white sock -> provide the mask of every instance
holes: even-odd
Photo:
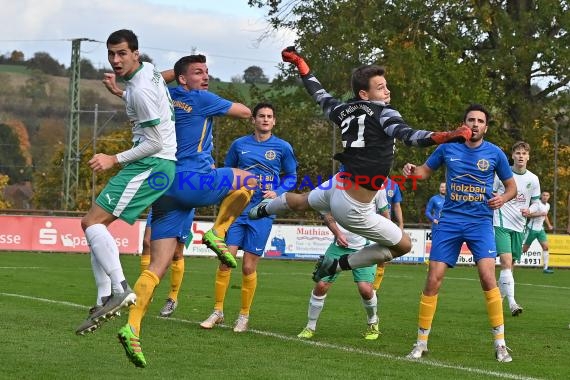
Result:
[[[373,296],[371,299],[367,300],[363,298],[362,297],[362,302],[367,315],[368,324],[376,323],[378,322],[377,307],[377,299],[376,292],[373,292]]]
[[[420,327],[418,327],[417,334],[419,336],[421,335],[429,337],[430,331],[431,333],[431,328],[429,329],[424,329]],[[423,340],[417,339],[416,343],[419,345],[425,345],[427,348],[427,343],[428,341],[426,337],[426,340]]]
[[[316,331],[316,327],[317,321],[324,306],[325,298],[326,298],[326,294],[322,296],[315,296],[312,291],[309,303],[308,312],[308,322],[306,327],[312,329],[310,330]]]
[[[286,194],[288,193],[284,193],[279,196],[275,198],[269,203],[267,204],[265,209],[269,215],[278,215],[291,210],[286,201]]]
[[[509,306],[513,306],[516,302],[514,296],[515,292],[514,288],[515,288],[514,276],[513,278],[512,270],[508,269],[504,269],[500,271],[499,282],[499,287],[502,297],[507,297],[509,304]]]
[[[85,235],[91,249],[92,254],[94,255],[101,267],[110,278],[113,290],[116,293],[122,293],[124,290],[123,283],[126,283],[119,257],[119,251],[113,237],[108,230],[103,224],[95,224],[88,227],[85,231]]]
[[[494,336],[501,335],[499,334],[504,334],[504,324],[491,329]],[[502,346],[506,346],[506,343],[504,338],[502,339],[495,339],[494,341],[495,347]]]
[[[543,250],[542,254],[543,256],[543,261],[544,269],[548,269],[549,265],[549,251],[547,250]]]
[[[97,298],[96,303],[98,306],[102,306],[104,302],[101,298],[111,296],[111,280],[109,276],[105,272],[101,266],[98,262],[94,254],[90,253],[92,269],[94,276],[97,289]]]
[[[352,269],[370,266],[376,264],[380,264],[392,260],[392,255],[390,251],[387,247],[375,243],[364,247],[358,251],[353,253],[349,255],[348,260],[349,265]]]

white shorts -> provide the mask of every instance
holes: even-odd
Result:
[[[324,183],[310,192],[308,199],[309,205],[315,210],[323,214],[330,213],[340,225],[349,231],[359,235],[371,241],[387,247],[393,246],[400,242],[404,233],[394,222],[376,213],[374,202],[364,203],[355,200],[349,196],[343,188],[345,185],[339,184],[335,177]]]

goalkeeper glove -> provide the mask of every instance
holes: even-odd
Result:
[[[281,52],[283,62],[288,62],[294,64],[297,68],[301,76],[307,75],[310,71],[309,67],[303,58],[296,51],[295,46],[290,46],[281,51]]]
[[[454,142],[462,143],[471,139],[472,135],[471,127],[470,129],[467,125],[462,125],[454,131],[448,132],[434,132],[430,137],[436,144],[440,144]]]

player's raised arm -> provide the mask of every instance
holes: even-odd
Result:
[[[309,94],[321,106],[326,117],[328,118],[331,111],[338,105],[342,103],[341,101],[332,97],[323,87],[316,77],[311,73],[308,65],[303,57],[299,55],[293,46],[291,46],[284,49],[281,54],[283,62],[288,62],[294,64],[298,70],[304,85]]]
[[[161,72],[161,74],[165,82],[168,83],[172,82],[176,80],[176,76],[174,71],[173,69],[169,69]]]
[[[226,115],[231,117],[244,119],[252,116],[252,113],[250,109],[246,106],[240,103],[233,102],[231,106]]]
[[[424,147],[454,142],[462,143],[469,140],[472,136],[472,132],[469,127],[462,125],[454,131],[444,132],[435,132],[423,130],[418,130],[414,129],[405,122],[399,112],[394,108],[387,106],[382,111],[379,118],[380,123],[385,133],[390,136],[400,140],[409,146],[415,146]]]

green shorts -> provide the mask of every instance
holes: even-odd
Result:
[[[175,161],[152,157],[147,157],[140,160],[125,165],[116,175],[112,177],[96,199],[96,203],[106,211],[132,225],[141,213],[166,191],[172,183],[175,172]]]
[[[524,234],[521,232],[517,232],[506,228],[495,226],[494,229],[496,246],[498,255],[506,253],[511,253],[514,261],[520,261],[522,253],[522,245]]]
[[[529,245],[529,247],[536,238],[540,243],[544,243],[547,242],[547,236],[544,230],[544,229],[538,231],[530,229],[527,232],[525,236],[525,240],[524,245]]]
[[[352,271],[354,282],[364,282],[373,283],[375,278],[376,272],[376,265],[371,266],[353,269]],[[325,256],[338,259],[340,256],[356,252],[358,250],[347,248],[341,247],[337,245],[333,242],[329,246],[326,252],[325,251]],[[322,281],[329,283],[334,283],[336,279],[340,273],[322,278]]]

